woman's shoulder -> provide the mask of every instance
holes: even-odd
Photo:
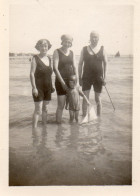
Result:
[[[74,55],[74,51],[72,50],[70,50],[70,54]]]
[[[82,47],[82,51],[83,49],[88,47],[88,45],[86,45]]]
[[[37,55],[33,55],[30,59],[31,64],[32,66],[36,66],[37,64]]]
[[[83,46],[83,51],[85,48],[86,50],[88,46],[86,45],[87,46]]]
[[[35,54],[30,58],[35,58],[39,55]]]
[[[58,48],[54,50],[53,54],[58,54],[60,50],[60,48]]]
[[[100,52],[104,55],[106,55],[106,52],[104,47],[103,44],[100,48]]]
[[[59,53],[58,49],[55,49],[53,53],[53,59],[58,59],[59,57]]]
[[[86,47],[85,45],[82,49],[83,52],[87,51],[87,48],[90,47],[86,45]]]
[[[53,51],[58,53],[61,52],[61,47],[56,49]]]
[[[31,62],[36,61],[36,59],[38,56],[39,55],[35,54],[31,57]]]
[[[104,46],[102,44],[100,47],[100,50],[104,50]]]
[[[81,53],[82,53],[84,57],[86,55],[88,46],[84,46],[82,49]]]

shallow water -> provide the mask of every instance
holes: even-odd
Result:
[[[132,73],[132,58],[109,58],[107,87],[116,109],[114,112],[108,96],[104,88],[102,96],[103,108],[103,113],[102,117],[97,124],[88,125],[84,126],[80,126],[76,123],[70,124],[68,111],[64,111],[63,116],[63,122],[60,126],[55,123],[56,97],[56,93],[52,93],[52,100],[49,105],[48,114],[48,123],[46,127],[43,127],[40,119],[38,128],[33,130],[31,124],[34,105],[31,95],[31,87],[29,77],[30,63],[28,59],[10,59],[10,85],[9,128],[9,185],[12,186],[49,185],[131,185],[132,181]],[[93,90],[90,95],[92,104],[95,106],[94,95]]]

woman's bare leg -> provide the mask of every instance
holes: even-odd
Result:
[[[97,116],[101,116],[102,110],[101,96],[101,93],[99,93],[95,92],[95,98],[97,109]]]
[[[87,103],[83,98],[82,108],[83,116],[86,116],[87,112]],[[89,101],[89,98],[90,90],[86,90],[88,91],[83,91],[85,95],[88,99]]]
[[[57,96],[57,101],[58,101],[57,105],[56,116],[56,121],[57,123],[61,123],[62,119],[63,110],[65,105],[66,97],[65,95],[60,95],[62,96]]]
[[[35,109],[33,115],[33,127],[36,128],[38,123],[39,117],[42,113],[42,107],[43,101],[39,101],[41,102],[34,102],[35,104]]]
[[[75,111],[75,119],[77,123],[79,119],[78,120],[79,115],[79,111]]]
[[[42,121],[44,125],[46,125],[47,119],[47,112],[48,108],[47,107],[49,103],[49,101],[43,101],[42,112]]]

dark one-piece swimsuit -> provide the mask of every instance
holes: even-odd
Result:
[[[46,66],[37,55],[34,56],[36,63],[36,70],[34,75],[35,77],[35,81],[36,87],[38,91],[38,95],[36,98],[33,94],[33,98],[35,102],[44,101],[42,100],[46,101],[50,101],[51,99],[52,82],[51,78],[52,72],[51,64],[50,61],[50,57],[48,57],[49,59],[49,66]]]

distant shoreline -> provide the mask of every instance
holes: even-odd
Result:
[[[30,58],[34,55],[35,55],[34,53],[33,55],[29,55],[17,56],[19,55],[11,56],[9,54],[9,57],[10,59],[15,58],[20,58],[18,59],[26,58]],[[110,58],[113,58],[111,57],[116,58],[129,58],[127,57],[132,58],[133,58],[133,55],[120,55],[120,57],[115,57],[115,55],[106,55]],[[81,56],[79,55],[74,55],[77,56]],[[53,56],[51,55],[50,55],[51,57]]]

